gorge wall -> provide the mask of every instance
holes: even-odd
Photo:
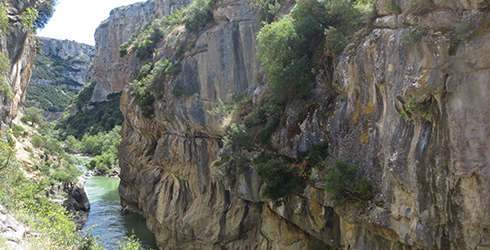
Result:
[[[334,205],[323,188],[325,179],[316,173],[301,194],[291,195],[280,207],[260,197],[261,179],[251,165],[237,166],[228,160],[218,167],[212,163],[223,159],[219,156],[229,155],[234,146],[221,143],[227,124],[207,111],[220,105],[220,101],[230,104],[230,94],[254,95],[254,103],[261,103],[260,96],[265,86],[259,84],[260,68],[255,55],[255,37],[260,28],[259,19],[248,1],[217,0],[213,12],[214,21],[197,31],[187,33],[182,25],[173,30],[196,44],[181,57],[175,57],[176,46],[163,42],[156,47],[160,52],[158,59],[167,58],[180,62],[181,72],[162,83],[162,91],[153,104],[154,114],[150,117],[144,116],[128,85],[134,79],[142,65],[133,53],[119,59],[119,45],[128,39],[133,28],[149,20],[138,17],[149,3],[114,10],[108,22],[99,27],[93,78],[98,83],[92,100],[103,100],[107,94],[123,90],[121,109],[125,117],[121,146],[119,150],[121,173],[120,193],[124,210],[144,214],[148,227],[155,233],[160,249],[326,249],[330,247],[342,249],[488,249],[490,245],[489,225],[490,167],[486,154],[489,150],[488,120],[490,59],[490,20],[488,16],[489,1],[386,2],[381,0],[376,3],[378,16],[371,31],[347,49],[338,60],[332,80],[324,70],[316,69],[316,85],[308,100],[288,106],[285,111],[287,118],[273,136],[273,143],[278,155],[291,158],[320,142],[328,142],[334,158],[342,159],[359,166],[359,175],[367,176],[374,189],[374,197],[366,203],[343,203]],[[287,135],[300,107],[315,102],[320,106],[299,125],[299,132],[292,136]],[[250,159],[256,158],[261,151],[243,152]],[[406,39],[415,31],[423,31],[418,39]],[[473,24],[473,29],[459,29],[466,22]]]
[[[32,72],[32,67],[35,61],[36,55],[36,40],[33,32],[27,29],[23,28],[21,21],[21,14],[29,7],[34,7],[37,2],[33,0],[4,0],[0,1],[6,6],[7,13],[7,17],[9,21],[9,25],[7,29],[8,35],[4,31],[0,36],[0,49],[10,61],[10,72],[5,78],[6,83],[10,86],[13,96],[11,99],[4,93],[1,94],[0,111],[0,125],[2,130],[10,128],[12,122],[17,116],[18,110],[24,100],[26,91]]]
[[[66,85],[69,87],[79,92],[91,79],[87,77],[87,73],[95,55],[95,50],[94,46],[89,45],[67,40],[61,40],[39,37],[39,41],[43,44],[40,48],[44,54],[43,56],[59,58],[67,62],[66,69],[64,69],[59,72],[61,76],[74,82],[78,83],[78,85]],[[51,84],[53,81],[49,79],[41,79],[43,78],[33,76],[33,78],[30,82],[30,86],[47,85]]]
[[[95,33],[95,39],[96,43],[95,52],[95,59],[93,65],[93,70],[90,76],[90,82],[97,82],[91,102],[98,102],[106,100],[109,94],[114,93],[122,92],[125,85],[132,80],[131,76],[135,71],[137,72],[142,65],[134,56],[130,57],[120,58],[119,53],[119,46],[128,40],[137,28],[141,28],[154,18],[160,18],[171,13],[173,11],[189,4],[191,0],[153,0],[117,8],[111,11],[109,18],[100,24]]]
[[[72,41],[38,37],[40,45],[38,49],[42,50],[42,54],[38,55],[29,85],[24,105],[26,108],[31,107],[36,107],[45,110],[43,114],[48,123],[57,120],[63,115],[67,108],[72,102],[76,94],[92,80],[87,76],[95,54],[94,46],[79,43]]]

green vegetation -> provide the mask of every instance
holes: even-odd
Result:
[[[82,139],[85,134],[94,135],[100,132],[104,132],[112,130],[117,125],[122,125],[124,118],[119,108],[121,93],[108,95],[108,101],[99,102],[90,104],[93,108],[83,112],[79,112],[75,115],[66,115],[56,122],[53,122],[55,131],[57,130],[58,137],[60,140],[64,140],[71,135],[80,140]]]
[[[100,132],[95,135],[84,135],[81,141],[81,152],[87,154],[96,155],[87,165],[88,169],[103,174],[112,174],[114,170],[114,166],[118,166],[119,164],[117,153],[121,140],[121,136],[118,134],[121,129],[120,125],[116,127],[110,131],[106,132]]]
[[[92,82],[86,86],[81,90],[73,101],[74,106],[75,105],[80,109],[84,106],[88,105],[89,104],[92,97],[96,82]]]
[[[281,6],[281,3],[277,0],[257,0],[252,5],[254,8],[259,10],[259,19],[265,21],[266,23],[270,23],[273,22],[277,12],[278,12]]]
[[[292,194],[300,192],[303,188],[303,184],[300,178],[292,173],[290,165],[282,162],[280,160],[274,159],[266,156],[262,156],[254,160],[255,168],[258,173],[266,185],[261,194],[262,197],[270,199],[274,201],[276,205],[282,204],[283,199],[288,196]]]
[[[82,59],[73,58],[65,60],[55,55],[44,56],[38,55],[35,64],[35,69],[32,75],[32,79],[50,80],[52,85],[59,86],[61,85],[74,86],[78,87],[82,85],[77,82],[73,81],[62,76],[62,72],[76,72],[81,71],[72,67],[72,65],[77,64],[88,64],[89,66],[90,62]]]
[[[434,109],[429,107],[430,103],[427,101],[421,102],[417,102],[416,98],[415,97],[410,99],[408,104],[406,108],[402,111],[401,112],[400,117],[407,118],[411,118],[414,113],[415,112],[421,115],[422,117],[427,118],[431,117],[431,112],[435,110]]]
[[[24,123],[34,127],[36,125],[41,129],[45,129],[47,125],[46,123],[46,119],[42,115],[44,111],[40,109],[33,107],[31,107],[24,110],[24,116],[19,119]]]
[[[44,85],[43,86],[31,87],[27,88],[26,100],[24,104],[25,107],[39,107],[43,110],[53,112],[61,112],[65,110],[68,105],[72,102],[76,94],[70,88],[62,86]]]
[[[21,16],[21,23],[24,29],[31,29],[34,33],[36,29],[36,28],[34,25],[35,22],[38,17],[38,10],[34,9],[36,8],[27,7],[23,12]]]
[[[5,7],[4,3],[0,3],[0,30],[3,32],[7,32],[7,29],[10,25],[7,15],[6,7]]]
[[[407,29],[403,34],[400,41],[401,41],[401,43],[408,46],[413,45],[419,42],[422,38],[425,32],[426,31],[422,28],[412,27],[412,26],[408,28]]]
[[[141,68],[139,73],[134,81],[129,85],[133,87],[131,94],[136,99],[136,103],[141,109],[144,116],[150,118],[154,112],[152,106],[155,98],[152,93],[157,96],[161,94],[165,88],[165,84],[170,76],[175,75],[181,71],[180,64],[177,64],[167,59],[164,59],[155,63],[148,63]]]
[[[38,11],[38,15],[33,25],[37,29],[43,29],[48,22],[51,18],[55,10],[55,6],[57,5],[57,0],[43,0],[45,1],[40,1],[37,3],[36,10]]]
[[[35,65],[35,70],[33,71],[32,80],[46,80],[50,84],[33,87],[31,85],[27,90],[26,100],[24,104],[25,107],[38,107],[46,111],[57,112],[64,111],[68,105],[72,102],[76,94],[76,90],[75,89],[82,86],[81,84],[72,80],[62,76],[62,72],[76,72],[80,70],[74,68],[70,65],[77,64],[88,64],[91,62],[81,59],[77,59],[73,58],[66,60],[54,55],[44,56],[38,55]]]
[[[10,71],[10,63],[9,61],[1,51],[0,54],[0,93],[8,99],[6,100],[13,100],[14,96],[14,95],[9,84],[7,83],[5,79],[8,75]]]
[[[358,201],[365,202],[371,198],[372,198],[372,187],[366,177],[362,177],[361,179],[356,179],[356,175],[358,170],[358,166],[348,163],[344,161],[336,161],[333,168],[327,169],[325,190],[332,194],[331,198],[334,202],[336,204],[341,201],[351,200],[353,199]]]
[[[91,230],[80,232],[76,231],[76,227],[74,222],[70,220],[71,215],[68,215],[64,208],[49,200],[46,193],[49,186],[52,182],[43,175],[39,178],[33,179],[26,178],[24,175],[24,170],[31,168],[16,161],[13,156],[14,150],[6,143],[0,139],[0,161],[1,165],[0,172],[0,203],[4,206],[6,210],[25,225],[29,227],[30,234],[26,234],[25,249],[56,250],[69,249],[100,250],[104,249],[93,235]],[[134,236],[131,236],[118,243],[115,249],[130,250],[142,249]],[[49,167],[55,167],[53,161],[46,161],[46,164],[39,164],[38,167],[42,172]],[[66,173],[58,169],[52,174],[57,178],[62,179],[66,178]]]
[[[164,37],[167,37],[166,42],[169,40],[167,36],[171,33],[174,28],[179,25],[184,25],[188,31],[195,31],[202,27],[208,22],[213,20],[212,9],[216,0],[196,0],[181,10],[175,10],[172,14],[160,19],[154,19],[143,27],[135,31],[129,41],[120,45],[120,56],[123,57],[130,51],[134,51],[136,56],[142,61],[151,61],[152,55],[154,54],[156,46]],[[178,47],[183,51],[178,52],[176,57],[179,57],[184,53],[186,49],[193,47],[192,42],[188,46],[184,38],[182,46]]]
[[[182,21],[188,31],[193,31],[197,30],[202,27],[208,22],[213,20],[212,8],[217,0],[195,0],[184,9],[184,18]]]

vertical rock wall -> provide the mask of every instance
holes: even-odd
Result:
[[[22,27],[20,14],[27,8],[35,6],[36,1],[32,0],[3,0],[2,3],[6,5],[7,15],[11,25],[7,28],[8,34],[4,33],[0,34],[0,49],[10,61],[11,65],[10,69],[10,73],[6,80],[10,87],[14,95],[13,99],[9,99],[6,95],[1,94],[0,101],[0,129],[4,130],[10,127],[12,122],[17,116],[18,109],[22,104],[32,71],[32,67],[35,61],[36,55],[36,40],[33,33]]]
[[[73,63],[70,63],[69,67],[74,70],[60,72],[63,77],[79,83],[80,87],[78,91],[84,86],[89,83],[90,79],[87,78],[87,74],[91,63],[94,59],[95,54],[95,50],[94,46],[89,45],[67,40],[60,40],[40,37],[39,39],[43,44],[40,49],[44,52],[44,56],[55,56],[64,60],[79,59]],[[40,79],[33,80],[30,85],[44,84],[39,82]]]
[[[195,53],[188,55],[181,62],[182,72],[164,86],[162,97],[154,103],[155,115],[151,118],[144,118],[128,88],[124,87],[139,68],[137,63],[124,66],[125,81],[111,81],[124,90],[120,105],[125,117],[120,150],[121,182],[119,190],[124,210],[143,214],[161,249],[327,249],[331,246],[342,249],[488,249],[490,181],[487,153],[489,148],[488,117],[490,71],[488,1],[377,2],[379,16],[373,30],[339,58],[332,83],[317,71],[317,86],[310,101],[319,103],[327,112],[312,112],[300,126],[301,132],[286,140],[287,128],[295,118],[294,106],[288,107],[286,125],[273,136],[278,153],[290,157],[319,141],[329,141],[335,157],[360,166],[359,176],[366,176],[374,186],[375,197],[366,203],[347,203],[334,206],[324,190],[321,178],[313,179],[301,194],[291,196],[279,207],[259,198],[260,179],[251,167],[234,174],[229,165],[218,167],[211,165],[221,151],[230,151],[220,143],[223,131],[217,118],[206,112],[218,105],[220,99],[227,102],[227,95],[241,92],[250,95],[261,88],[254,83],[259,70],[255,55],[255,36],[260,27],[248,1],[225,1],[218,1],[213,14],[215,21],[196,34]],[[465,33],[455,33],[465,19],[476,26]],[[420,38],[405,40],[415,27],[423,31]],[[187,96],[177,97],[170,92],[177,85]],[[260,209],[254,209],[253,202],[265,202]],[[391,13],[390,3],[396,5],[398,15]],[[131,55],[121,60],[137,60]]]
[[[131,73],[137,72],[142,65],[134,56],[122,58],[119,55],[119,46],[128,40],[138,27],[142,27],[154,18],[160,18],[171,13],[173,11],[189,4],[192,0],[153,0],[118,8],[111,11],[109,18],[101,23],[95,32],[95,39],[96,43],[95,52],[95,59],[93,65],[93,73],[89,77],[89,82],[97,82],[91,101],[96,102],[104,101],[109,94],[123,91],[124,86],[133,80]]]
[[[259,26],[248,1],[232,2],[218,1],[215,16],[217,23],[209,24],[207,29],[197,33],[195,52],[181,61],[182,71],[171,83],[161,83],[166,86],[163,97],[155,102],[155,117],[151,119],[144,118],[126,88],[121,99],[121,108],[125,117],[124,127],[121,133],[124,138],[119,151],[121,170],[121,183],[119,189],[123,207],[127,210],[141,213],[146,217],[149,228],[155,233],[159,248],[167,249],[256,249],[258,245],[256,235],[260,214],[254,213],[251,202],[242,200],[227,189],[216,168],[211,164],[217,157],[223,131],[219,126],[216,118],[206,112],[219,104],[219,99],[227,101],[230,94],[252,92],[254,85],[254,77],[258,70],[253,47]],[[186,92],[186,96],[176,97],[170,92],[177,85]]]

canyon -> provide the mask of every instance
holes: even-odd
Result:
[[[161,82],[162,90],[151,106],[153,114],[145,115],[132,92],[136,88],[132,84],[144,64],[133,50],[120,57],[119,46],[130,39],[132,33],[149,22],[152,16],[162,17],[190,3],[155,0],[115,9],[96,31],[95,56],[91,81],[97,82],[91,101],[104,101],[109,94],[122,92],[120,107],[125,117],[119,156],[121,170],[119,192],[124,212],[139,213],[146,218],[148,228],[154,233],[159,249],[484,249],[490,248],[490,165],[486,156],[489,151],[490,59],[490,20],[488,16],[489,2],[484,0],[395,1],[379,0],[374,3],[377,14],[370,29],[349,45],[336,60],[334,73],[327,66],[313,68],[316,83],[306,99],[289,103],[284,110],[285,118],[270,138],[274,155],[292,160],[319,143],[328,143],[331,158],[359,165],[357,176],[365,176],[373,187],[373,197],[365,201],[333,203],[332,194],[324,190],[325,179],[321,171],[313,170],[303,190],[288,197],[278,204],[260,195],[265,185],[252,162],[267,150],[259,147],[238,152],[246,160],[244,165],[226,157],[236,151],[236,142],[224,143],[230,123],[208,111],[221,106],[233,106],[232,95],[244,95],[253,99],[253,105],[260,106],[269,87],[262,83],[262,68],[256,54],[256,36],[261,28],[259,13],[249,0],[217,0],[212,7],[213,20],[196,30],[188,32],[182,24],[171,31],[174,36],[157,44],[153,62],[169,59],[181,65],[180,71]],[[0,39],[0,44],[13,63],[9,83],[15,95],[13,100],[4,99],[1,109],[3,126],[9,126],[22,99],[33,62],[34,44],[29,35],[13,33]],[[294,126],[301,108],[312,107],[293,133],[288,130]],[[175,53],[182,44],[176,36],[195,43],[179,56]],[[287,14],[294,4],[281,1],[280,13]]]

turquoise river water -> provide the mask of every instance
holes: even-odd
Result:
[[[88,220],[85,226],[87,228],[97,225],[94,231],[94,235],[99,235],[103,246],[107,249],[113,249],[117,246],[117,242],[122,240],[126,236],[130,236],[133,231],[136,236],[139,240],[144,249],[153,249],[157,250],[154,234],[149,231],[146,227],[145,219],[141,215],[135,214],[121,214],[120,198],[118,192],[119,178],[99,177],[86,178],[86,186],[89,200],[91,204]]]

